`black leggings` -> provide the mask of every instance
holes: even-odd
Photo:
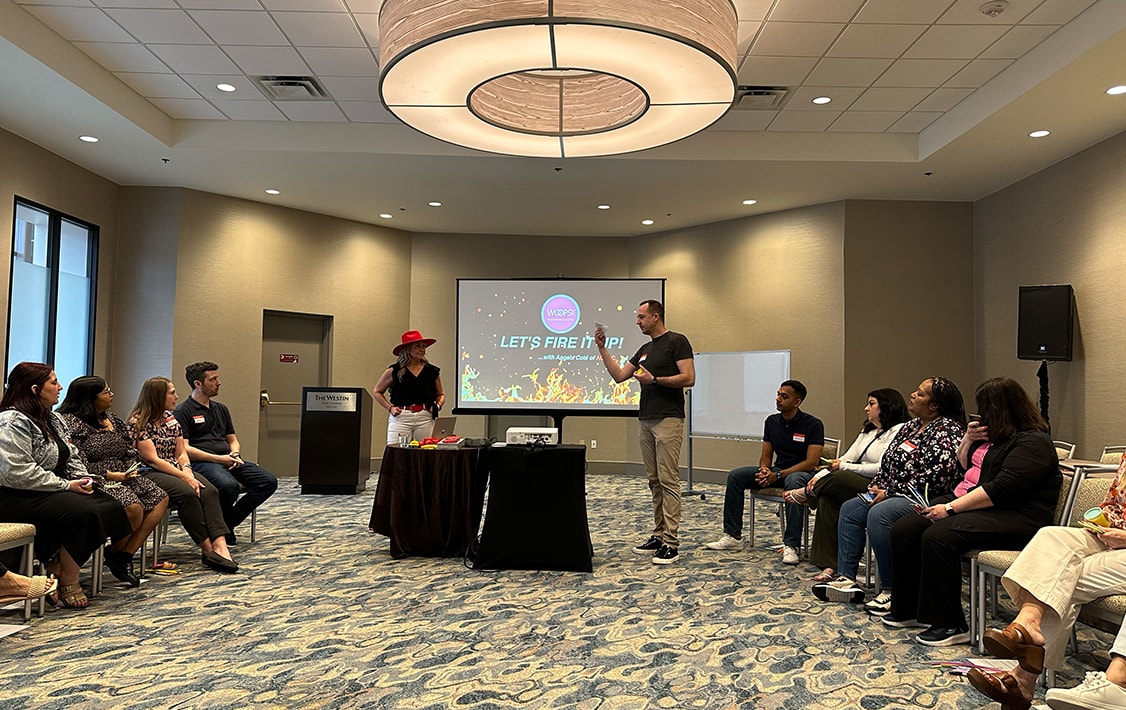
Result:
[[[108,538],[116,541],[131,534],[132,529],[122,504],[100,490],[87,495],[68,491],[44,492],[0,487],[0,522],[24,523],[36,525],[35,545],[36,557],[43,562],[52,560],[61,548],[65,548],[74,561],[81,567]]]

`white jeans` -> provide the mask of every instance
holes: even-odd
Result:
[[[393,416],[389,417],[387,436],[387,444],[398,444],[400,434],[408,434],[412,440],[419,440],[431,436],[433,429],[433,419],[429,411],[423,410],[419,412],[414,412],[404,409],[398,417]]]

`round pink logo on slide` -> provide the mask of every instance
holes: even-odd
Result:
[[[557,294],[548,298],[544,303],[541,309],[541,320],[544,326],[553,333],[567,333],[577,326],[580,318],[580,309],[578,303],[570,296],[563,294]]]

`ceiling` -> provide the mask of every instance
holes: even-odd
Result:
[[[1107,96],[1106,88],[1126,83],[1126,3],[1121,0],[1014,0],[995,18],[979,11],[985,0],[737,0],[740,85],[786,89],[779,104],[754,109],[737,105],[709,129],[668,146],[621,156],[559,160],[492,155],[448,145],[401,124],[380,105],[378,94],[378,0],[0,0],[0,126],[123,186],[177,186],[302,209],[415,232],[598,236],[636,235],[844,199],[977,200],[1126,128],[1126,96]],[[271,100],[249,78],[260,74],[313,76],[329,91],[326,100]],[[215,89],[221,81],[237,87],[232,94]],[[810,103],[816,95],[833,98],[827,106]],[[1047,138],[1028,138],[1038,128],[1052,131]],[[95,145],[78,141],[80,134],[97,136]]]

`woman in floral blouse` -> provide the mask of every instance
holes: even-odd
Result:
[[[171,413],[178,398],[174,384],[166,377],[152,377],[144,383],[127,425],[140,455],[148,468],[143,474],[168,493],[178,511],[181,523],[201,551],[201,560],[206,565],[220,572],[233,572],[239,570],[227,546],[226,536],[229,531],[224,519],[217,489],[202,476],[193,472],[179,424]]]
[[[888,447],[868,490],[872,502],[857,498],[846,502],[841,509],[838,527],[838,579],[814,586],[814,595],[824,600],[858,603],[864,599],[864,592],[855,582],[860,559],[865,550],[865,530],[876,558],[881,588],[885,594],[891,594],[891,528],[895,521],[912,510],[912,499],[904,497],[912,487],[923,495],[936,496],[950,493],[962,477],[956,454],[967,424],[962,395],[954,383],[942,376],[924,379],[910,396],[907,409],[914,418],[904,424]],[[888,607],[882,604],[873,613],[885,612]]]

